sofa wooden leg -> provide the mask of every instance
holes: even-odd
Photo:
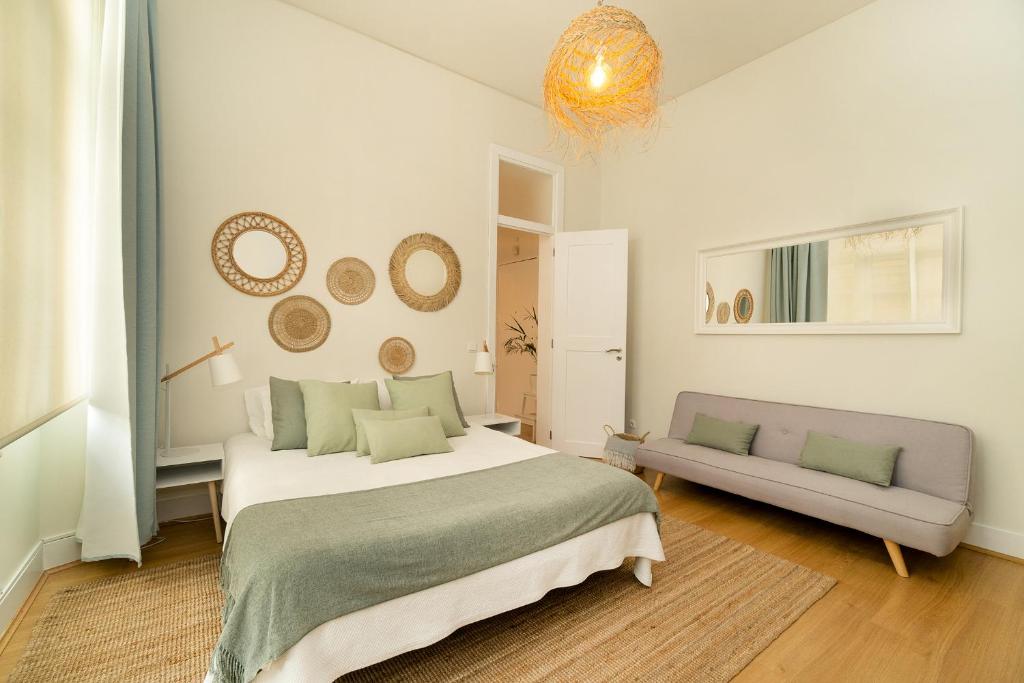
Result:
[[[658,492],[662,484],[665,474],[661,472],[657,472],[655,480],[653,486],[653,491]]]
[[[888,539],[883,539],[892,562],[898,575],[905,578],[909,577],[909,573],[902,553],[900,545]]]

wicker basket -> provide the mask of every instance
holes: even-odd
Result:
[[[640,435],[623,432],[617,432],[609,425],[603,425],[608,436],[601,460],[607,464],[638,474],[643,474],[643,468],[636,468],[635,453],[638,447],[644,443],[650,432]]]

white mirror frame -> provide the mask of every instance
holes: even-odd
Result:
[[[695,332],[699,334],[947,334],[961,332],[961,297],[963,250],[963,207],[949,209],[855,225],[787,236],[779,238],[697,251],[694,309]],[[879,323],[831,323],[825,322],[797,323],[705,324],[705,288],[708,260],[712,258],[803,243],[909,228],[925,224],[943,224],[943,320],[935,322]]]

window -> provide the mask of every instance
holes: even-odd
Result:
[[[89,234],[92,217],[90,180],[93,176],[94,138],[89,132],[95,111],[92,63],[97,16],[92,3],[13,2],[0,4],[0,96],[4,98],[0,134],[0,380],[0,448],[79,399],[86,392],[84,332],[88,314]]]

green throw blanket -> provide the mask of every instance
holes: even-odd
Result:
[[[352,612],[460,578],[541,550],[637,513],[658,513],[658,502],[646,483],[625,471],[596,462],[563,454],[552,454],[490,469],[419,482],[364,491],[264,503],[245,508],[235,517],[221,563],[221,583],[226,596],[221,637],[213,656],[212,670],[217,683],[246,683],[318,625]]]

